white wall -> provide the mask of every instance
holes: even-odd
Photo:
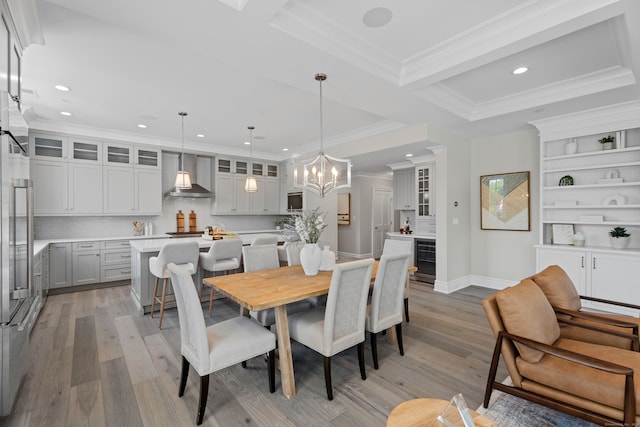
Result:
[[[471,216],[470,231],[471,253],[471,273],[486,285],[491,286],[491,282],[507,281],[515,284],[523,278],[535,273],[535,251],[533,245],[537,243],[540,199],[538,192],[539,186],[539,139],[536,131],[532,130],[499,135],[487,138],[473,140],[470,147],[471,169],[469,186],[471,190],[470,204]],[[480,176],[485,175],[522,171],[530,171],[530,197],[531,231],[480,230]]]
[[[348,225],[342,225],[338,226],[338,252],[342,255],[348,257],[364,258],[372,256],[371,239],[372,217],[371,213],[372,201],[372,188],[387,188],[392,189],[393,183],[391,176],[382,176],[378,177],[370,176],[352,176],[352,185],[350,189],[341,191],[351,193],[351,223]]]

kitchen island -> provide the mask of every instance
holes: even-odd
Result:
[[[196,241],[199,245],[201,251],[207,251],[213,243],[213,240],[209,240],[202,237],[191,237],[189,238],[173,239],[169,238],[159,239],[144,239],[131,241],[131,297],[140,315],[150,312],[153,296],[153,291],[155,283],[155,276],[149,272],[149,258],[157,256],[162,247],[170,243],[190,241]],[[256,238],[273,235],[277,236],[279,242],[284,242],[284,236],[275,234],[259,233],[254,234],[240,234],[229,238],[238,238],[242,239],[244,245],[250,245]],[[199,284],[202,280],[202,273],[200,268],[194,276],[194,283]],[[197,289],[199,293],[199,285]]]

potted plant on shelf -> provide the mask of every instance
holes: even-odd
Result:
[[[276,230],[280,230],[285,228],[287,224],[291,223],[290,222],[290,217],[281,217],[283,218],[278,218],[275,222]]]
[[[608,135],[598,140],[602,145],[602,149],[605,150],[613,149],[613,146],[615,139],[613,135]]]
[[[630,236],[625,227],[615,227],[609,232],[610,240],[612,247],[618,249],[622,249],[627,247],[629,242]]]

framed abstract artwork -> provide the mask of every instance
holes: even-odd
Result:
[[[530,204],[529,181],[530,171],[521,172],[486,175],[480,177],[481,222],[481,229],[488,230],[530,231]]]

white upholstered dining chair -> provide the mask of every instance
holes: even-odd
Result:
[[[170,276],[167,266],[171,262],[179,265],[193,275],[197,272],[199,257],[199,246],[197,242],[192,241],[188,242],[179,242],[167,244],[161,248],[157,257],[153,257],[149,258],[149,270],[156,278],[152,298],[151,317],[153,317],[157,301],[160,305],[159,329],[162,327],[163,316],[166,304],[175,304],[174,300],[167,301],[167,297],[172,295],[169,289],[167,282]],[[163,279],[161,294],[158,296],[159,278]]]
[[[402,307],[404,290],[410,257],[410,252],[391,255],[382,255],[380,259],[372,293],[371,302],[368,306],[365,328],[370,334],[372,355],[375,369],[378,370],[377,334],[395,325],[398,346],[401,355],[404,355],[402,336]]]
[[[277,245],[278,241],[278,237],[275,235],[268,235],[264,236],[260,236],[256,238],[252,241],[251,246],[266,245]]]
[[[208,252],[204,253],[200,253],[199,257],[200,265],[203,271],[203,278],[208,276],[207,272],[213,275],[219,272],[223,272],[226,274],[230,271],[236,271],[240,268],[243,242],[238,238],[225,238],[213,242]],[[209,300],[209,315],[211,315],[213,298],[213,288],[209,283],[202,281],[200,289],[200,298],[202,299],[205,285],[210,287]]]
[[[386,239],[383,246],[383,255],[397,254],[400,253],[412,253],[412,247],[414,243],[413,239],[404,240]],[[403,293],[405,320],[409,323],[409,273],[406,276],[406,281]],[[412,265],[414,261],[410,258],[409,265]]]
[[[275,334],[260,326],[250,319],[240,316],[206,327],[197,292],[190,273],[171,262],[167,267],[172,279],[177,302],[181,342],[182,365],[179,389],[179,397],[183,396],[190,366],[194,368],[200,377],[201,382],[196,424],[202,424],[207,400],[210,374],[233,365],[264,354],[268,355],[268,366],[269,388],[272,394],[275,390]]]
[[[361,379],[366,380],[364,357],[365,322],[368,293],[374,260],[366,259],[336,265],[333,271],[327,301],[325,307],[317,307],[309,311],[290,315],[289,319],[290,338],[300,343],[324,356],[324,369],[326,390],[328,399],[332,401],[333,397],[331,374],[331,357],[346,349],[357,346]]]
[[[244,271],[247,272],[280,268],[279,260],[276,245],[258,245],[256,246],[245,246],[242,248],[244,267]],[[275,324],[275,312],[273,308],[256,312],[250,312],[250,316],[262,325],[268,327]],[[309,311],[312,307],[311,302],[304,300],[287,304],[286,309],[288,314],[296,313],[302,311]]]

